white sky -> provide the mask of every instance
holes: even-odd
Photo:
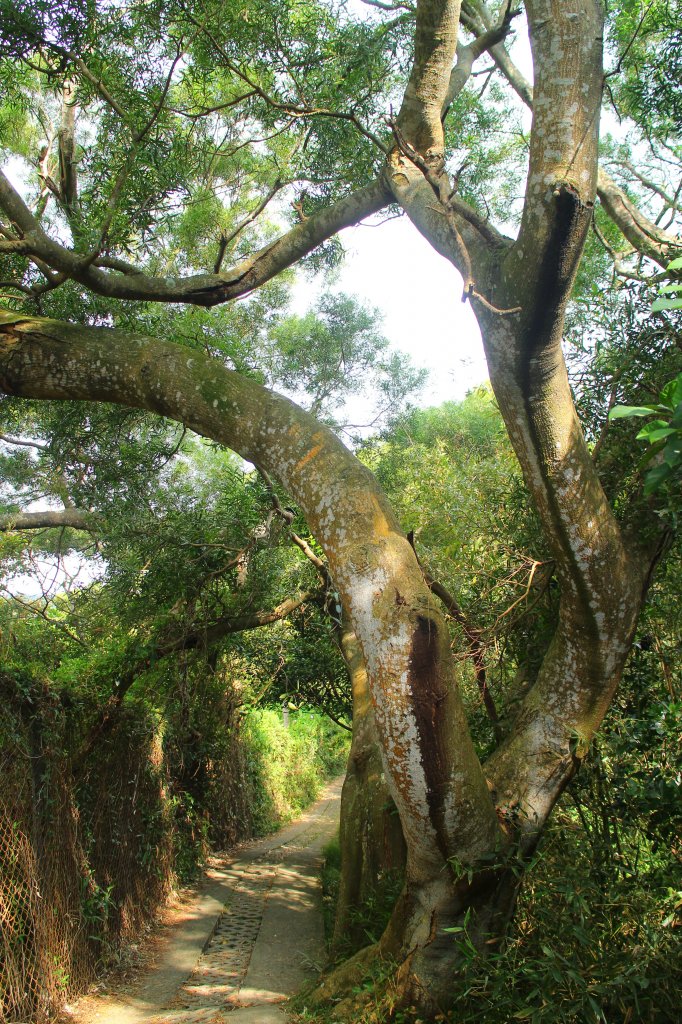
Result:
[[[462,279],[449,262],[440,256],[404,216],[375,226],[363,225],[344,231],[343,238],[347,251],[346,263],[339,278],[339,287],[381,310],[384,318],[383,331],[394,346],[409,354],[414,365],[430,369],[430,377],[419,404],[430,405],[464,397],[467,391],[488,378],[479,331],[470,306],[461,303]]]

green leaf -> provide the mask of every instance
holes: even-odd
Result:
[[[654,407],[616,405],[609,413],[609,420],[632,417],[640,417],[652,415],[658,410]]]
[[[670,439],[663,450],[663,458],[667,464],[674,468],[682,462],[682,439],[678,435],[677,430],[675,433],[676,436]]]
[[[678,269],[682,269],[682,256],[681,256],[674,259],[668,264],[667,269],[670,270]]]
[[[682,403],[682,373],[666,384],[662,389],[660,395],[660,402],[671,410],[674,410],[678,404]]]
[[[653,493],[672,475],[673,467],[666,463],[661,463],[649,471],[646,476],[643,490],[645,495],[649,495]]]
[[[654,301],[651,306],[652,312],[682,308],[682,298],[676,299],[659,298]]]
[[[636,440],[643,440],[652,443],[675,434],[676,430],[670,427],[657,427],[653,430],[651,425],[646,425],[636,436]]]

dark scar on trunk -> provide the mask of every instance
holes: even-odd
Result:
[[[440,645],[438,627],[434,621],[424,616],[417,616],[417,624],[412,636],[411,651],[408,673],[408,682],[419,739],[419,745],[425,776],[430,817],[435,829],[439,846],[446,859],[448,854],[443,818],[443,798],[447,788],[446,767],[448,763],[444,724],[440,719],[440,709],[446,698],[446,691],[439,673],[439,651]]]
[[[533,305],[535,312],[526,328],[524,350],[527,361],[534,356],[552,330],[556,319],[556,309],[561,306],[566,289],[582,252],[582,243],[592,218],[593,203],[584,203],[577,191],[569,184],[564,183],[558,186],[553,193],[554,209],[550,236],[546,243],[544,257],[536,285],[536,300]]]

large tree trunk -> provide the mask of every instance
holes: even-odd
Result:
[[[513,843],[522,858],[534,850],[552,808],[579,765],[607,709],[627,656],[655,556],[626,544],[605,497],[576,416],[561,348],[564,315],[592,213],[596,185],[597,145],[602,75],[601,54],[602,10],[593,0],[581,0],[575,13],[553,0],[530,0],[527,6],[536,73],[535,107],[527,190],[520,236],[515,243],[501,237],[471,211],[462,215],[443,168],[443,140],[435,114],[442,110],[444,75],[453,41],[440,27],[449,10],[446,0],[424,0],[418,4],[414,68],[395,130],[397,145],[387,162],[386,178],[395,197],[430,243],[459,269],[482,330],[491,379],[509,433],[553,552],[562,595],[559,624],[535,684],[525,699],[507,739],[484,766],[501,827],[484,863],[470,852],[462,865],[449,853],[444,871],[415,872],[409,831],[406,887],[378,948],[401,963],[396,998],[430,1012],[447,1005],[458,966],[459,949],[446,929],[466,927],[471,944],[483,954],[499,945],[512,914],[519,882],[504,865],[504,848]]]
[[[353,709],[353,730],[347,770],[342,792],[340,829],[341,875],[331,956],[355,951],[368,943],[362,916],[370,905],[386,899],[386,887],[404,871],[406,850],[399,816],[385,776],[365,665],[357,639],[344,613],[341,630],[341,647],[351,680]]]

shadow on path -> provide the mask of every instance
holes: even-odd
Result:
[[[325,958],[320,896],[319,871],[323,847],[338,829],[342,778],[326,786],[320,798],[304,815],[275,834],[215,857],[206,874],[206,886],[193,902],[184,921],[175,930],[157,965],[125,998],[108,1002],[90,1018],[106,1024],[268,1024],[287,1020],[281,1004],[317,976]]]

